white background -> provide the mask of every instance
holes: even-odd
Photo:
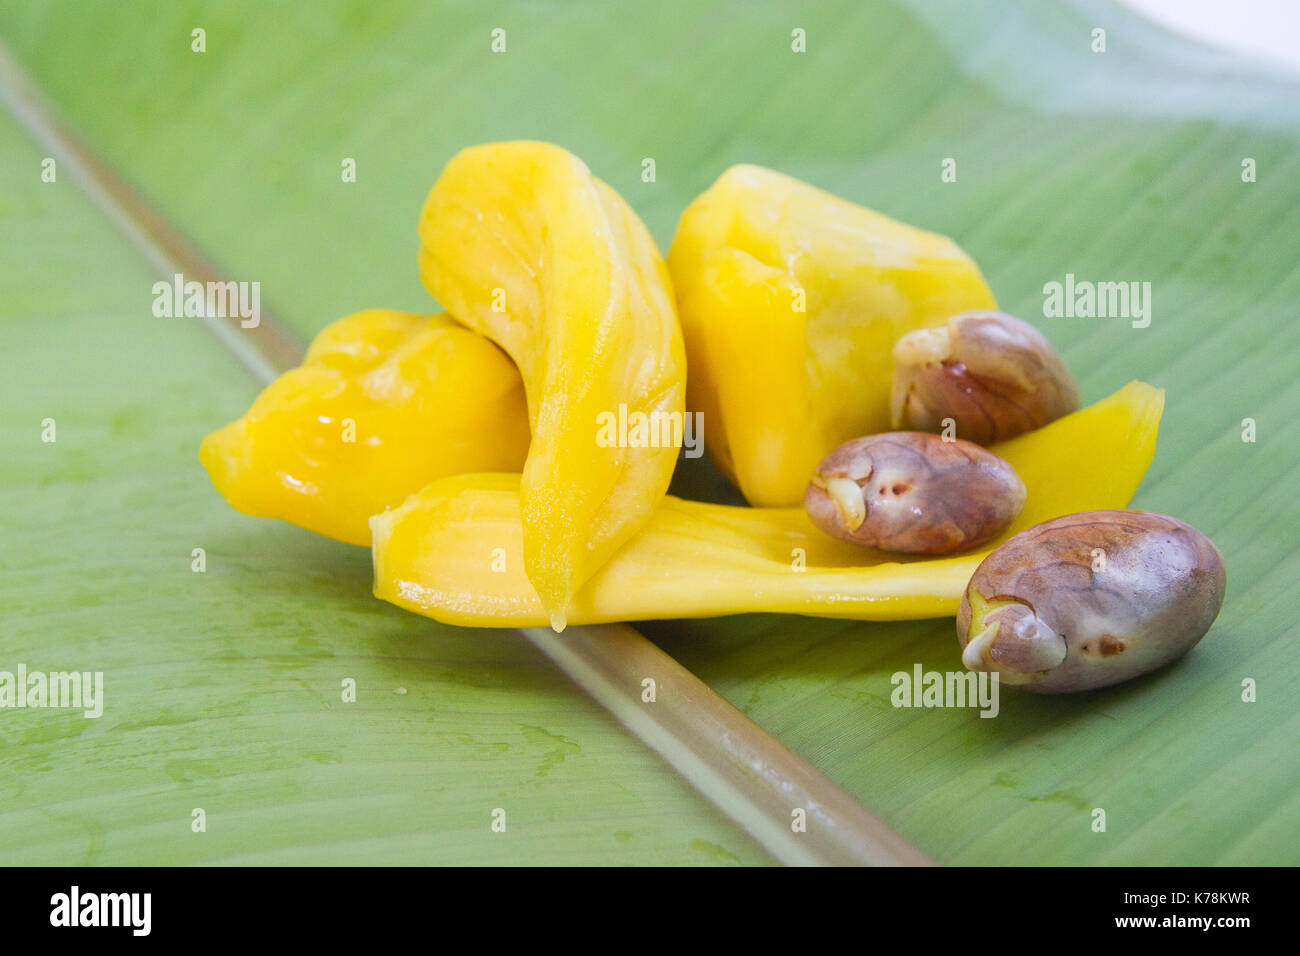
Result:
[[[1127,7],[1175,32],[1188,36],[1206,44],[1245,53],[1257,59],[1287,66],[1300,74],[1300,0],[1119,0]]]

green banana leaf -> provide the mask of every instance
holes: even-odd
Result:
[[[1158,452],[1134,506],[1174,514],[1210,534],[1228,562],[1229,596],[1215,629],[1187,659],[1157,674],[1092,695],[1046,698],[1003,692],[996,720],[966,709],[897,709],[890,704],[893,672],[960,668],[952,623],[869,624],[762,615],[642,625],[644,633],[940,863],[1300,863],[1300,714],[1294,706],[1300,418],[1300,279],[1295,211],[1300,203],[1300,79],[1177,39],[1108,1],[905,2],[574,4],[56,3],[0,7],[0,36],[69,124],[237,279],[261,281],[263,301],[305,339],[332,319],[369,305],[431,311],[415,270],[417,210],[443,163],[464,144],[531,137],[564,144],[629,200],[665,249],[682,208],[732,162],[762,163],[957,240],[977,259],[1004,308],[1035,321],[1061,349],[1090,401],[1137,377],[1168,390]],[[761,863],[767,853],[512,633],[445,628],[372,600],[367,552],[229,511],[195,461],[201,435],[244,411],[257,387],[199,323],[151,315],[153,272],[68,177],[41,182],[42,149],[7,115],[0,118],[4,376],[0,669],[104,671],[104,714],[0,710],[0,863]],[[1043,286],[1066,278],[1152,283],[1151,323],[1043,316]],[[703,462],[684,463],[675,491],[724,501],[732,494]],[[491,831],[493,809],[507,810],[507,832]],[[356,160],[357,182],[342,182],[343,159]],[[57,442],[41,441],[44,419],[57,421]],[[206,53],[191,51],[193,29],[205,29]],[[493,29],[505,29],[506,52],[492,52]]]

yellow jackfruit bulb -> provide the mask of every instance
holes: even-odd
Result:
[[[689,361],[688,409],[702,412],[705,443],[713,459],[754,506],[787,506],[799,503],[809,477],[822,457],[849,439],[890,429],[891,349],[901,335],[916,328],[942,325],[953,313],[995,307],[995,300],[973,261],[951,240],[897,221],[770,170],[748,165],[733,167],[685,210],[668,257]]]
[[[318,333],[301,366],[284,373],[263,391],[241,418],[205,437],[199,455],[215,486],[235,509],[251,515],[282,519],[326,536],[357,545],[370,545],[369,517],[399,504],[430,481],[455,473],[521,468],[529,446],[529,427],[522,381],[511,360],[491,342],[445,315],[425,316],[371,309],[340,319]]]
[[[643,224],[621,198],[571,153],[545,142],[507,142],[468,148],[452,158],[429,194],[419,223],[421,276],[428,290],[459,320],[494,340],[516,361],[524,379],[534,438],[519,484],[524,568],[554,628],[562,629],[571,596],[647,521],[666,491],[678,454],[685,394],[685,359],[667,268]],[[638,435],[610,434],[610,420],[652,424]]]

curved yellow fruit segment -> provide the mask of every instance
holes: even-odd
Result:
[[[848,439],[888,430],[892,346],[902,334],[915,328],[940,325],[950,316],[966,310],[995,307],[995,301],[974,262],[951,240],[899,222],[771,170],[748,165],[732,167],[685,211],[667,259],[676,289],[689,366],[687,408],[703,413],[705,444],[714,460],[753,505],[782,506],[800,503],[808,478],[821,458]]]
[[[280,376],[260,394],[243,417],[204,438],[199,455],[217,489],[235,509],[255,516],[279,518],[324,535],[356,545],[370,545],[369,517],[397,504],[433,479],[458,472],[521,468],[529,445],[529,426],[522,380],[508,357],[490,341],[443,315],[425,316],[371,309],[334,322],[316,336],[301,366]]]
[[[1164,392],[1135,381],[1103,401],[993,448],[1016,468],[1028,489],[1027,506],[1003,536],[977,552],[940,559],[909,559],[863,549],[815,530],[801,508],[768,509],[719,506],[666,497],[642,532],[633,539],[576,594],[567,612],[571,623],[587,623],[769,612],[876,620],[954,616],[963,591],[979,562],[1001,541],[1031,525],[1068,513],[1127,506],[1153,458]],[[465,475],[434,482],[396,509],[374,518],[375,595],[382,599],[446,623],[475,626],[538,626],[548,619],[523,572],[517,475]]]
[[[419,224],[421,277],[431,293],[459,320],[497,341],[516,362],[525,381],[534,439],[520,482],[524,569],[557,631],[563,628],[568,600],[644,524],[666,492],[680,446],[685,393],[685,355],[666,267],[645,227],[625,203],[572,153],[546,143],[510,142],[465,149],[451,160],[429,195]],[[613,422],[650,423],[647,429],[608,428]]]

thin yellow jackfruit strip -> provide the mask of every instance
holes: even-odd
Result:
[[[568,621],[578,624],[768,612],[874,620],[920,619],[955,615],[961,594],[980,560],[1001,541],[1031,525],[1068,513],[1127,506],[1153,458],[1164,391],[1134,381],[1109,397],[1045,427],[992,448],[1016,468],[1029,491],[1025,509],[1004,536],[976,552],[942,559],[911,559],[862,549],[813,528],[802,509],[730,507],[665,497],[646,526],[577,592],[568,609]],[[460,475],[432,483],[399,507],[372,520],[376,597],[438,620],[455,625],[507,627],[544,626],[549,619],[524,573],[517,474]]]

